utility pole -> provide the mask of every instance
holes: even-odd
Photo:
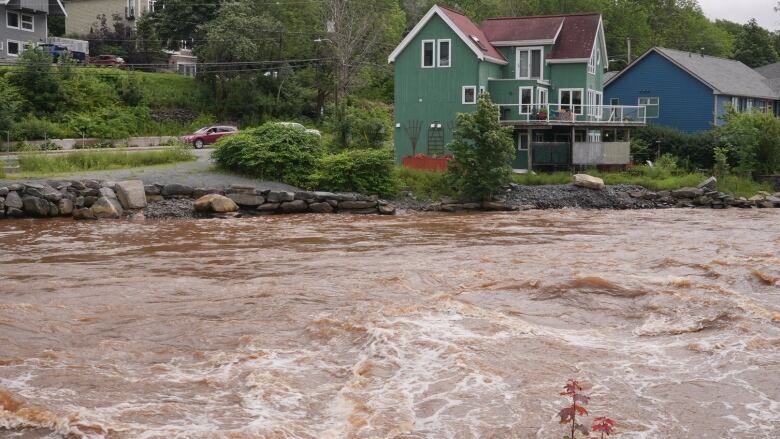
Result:
[[[626,38],[627,48],[627,64],[628,66],[631,62],[632,49],[631,42],[631,38],[629,37]]]

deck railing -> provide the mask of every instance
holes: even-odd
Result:
[[[548,106],[536,106],[524,104],[494,104],[500,108],[500,121],[508,123],[531,123],[548,124],[563,123],[586,124],[623,125],[646,125],[646,106],[598,105],[566,105],[552,104]]]

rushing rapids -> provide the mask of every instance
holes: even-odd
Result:
[[[780,217],[774,210],[729,211],[667,210],[622,212],[560,211],[462,215],[419,214],[384,217],[339,215],[263,217],[237,220],[166,221],[77,223],[69,220],[5,221],[0,226],[0,436],[26,438],[546,438],[563,436],[554,416],[563,404],[557,392],[569,377],[590,382],[591,414],[616,418],[621,438],[774,437],[780,430]]]

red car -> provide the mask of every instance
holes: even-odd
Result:
[[[124,59],[115,55],[100,55],[90,59],[90,64],[97,66],[118,67],[122,67],[125,63]]]
[[[195,148],[200,149],[206,145],[214,143],[222,137],[233,134],[238,133],[238,128],[233,126],[212,126],[201,128],[191,135],[183,137],[182,140],[186,143],[191,143]]]

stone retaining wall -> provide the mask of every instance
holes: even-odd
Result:
[[[395,214],[395,206],[374,196],[351,193],[258,190],[249,186],[231,186],[227,188],[198,188],[177,184],[159,184],[145,185],[139,180],[133,180],[116,182],[93,180],[68,180],[43,183],[18,183],[0,188],[0,218],[12,218],[31,217],[37,218],[71,216],[75,219],[119,218],[155,210],[157,205],[173,200],[180,201],[179,208],[190,211],[190,216],[237,215],[246,214],[327,213]],[[154,214],[156,218],[179,215]],[[213,199],[225,199],[223,204],[216,203]],[[207,200],[201,201],[208,194]]]

